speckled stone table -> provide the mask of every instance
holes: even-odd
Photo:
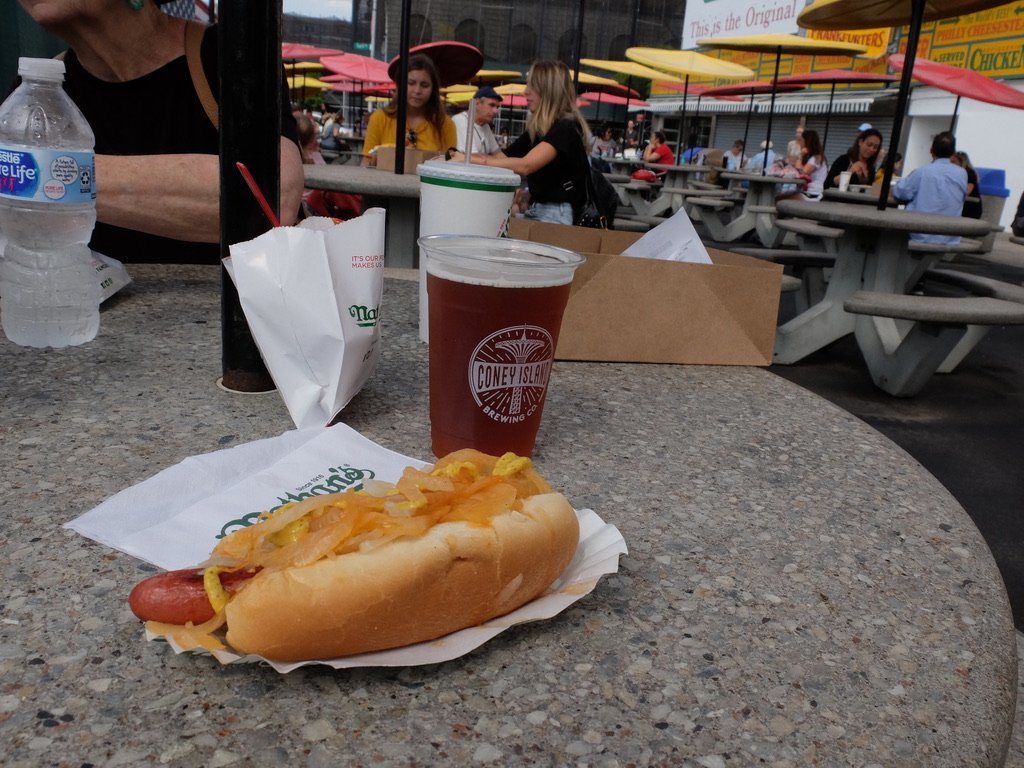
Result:
[[[989,766],[1003,763],[1013,718],[1016,684],[1015,638],[1004,588],[983,539],[954,499],[902,450],[846,413],[766,371],[752,368],[556,363],[536,460],[555,486],[619,527],[631,549],[617,573],[556,619],[514,628],[460,660],[429,667],[343,671],[309,667],[284,676],[255,665],[221,667],[209,658],[173,655],[164,644],[146,642],[124,599],[146,570],[141,563],[60,527],[113,493],[189,455],[277,434],[292,426],[277,395],[231,395],[220,390],[218,269],[132,267],[136,282],[104,308],[99,338],[77,349],[37,351],[0,342],[3,612],[0,627],[0,761],[9,766],[447,765],[728,766]],[[428,458],[426,349],[415,340],[415,284],[388,279],[384,305],[384,356],[377,374],[343,414],[346,422],[393,450]]]

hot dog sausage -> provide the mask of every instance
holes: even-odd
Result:
[[[137,584],[129,594],[129,605],[134,614],[143,621],[155,621],[183,625],[190,621],[196,626],[214,617],[214,612],[204,588],[202,570],[191,568],[157,574]],[[234,594],[243,583],[256,574],[250,570],[220,574],[221,584],[229,594]]]

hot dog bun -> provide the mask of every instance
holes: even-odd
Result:
[[[205,566],[151,578],[133,589],[131,606],[152,634],[172,639],[182,648],[224,649],[223,639],[237,652],[283,661],[323,659],[387,649],[434,639],[512,611],[543,593],[572,561],[580,535],[575,511],[534,469],[530,460],[510,454],[498,458],[467,449],[444,457],[433,467],[407,468],[395,484],[366,480],[362,489],[312,497],[263,514],[257,524],[237,530],[220,541]],[[208,599],[204,606],[195,594],[199,578]]]
[[[228,644],[238,651],[286,661],[336,657],[402,646],[436,638],[510,612],[540,595],[565,569],[575,553],[579,535],[575,513],[562,495],[551,493],[525,498],[521,512],[510,511],[494,517],[486,528],[462,522],[440,523],[418,538],[396,540],[373,550],[322,560],[308,566],[260,574],[226,606]]]

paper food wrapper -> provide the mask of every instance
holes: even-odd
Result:
[[[424,467],[425,463],[386,449],[344,425],[301,430],[187,459],[110,498],[65,526],[87,537],[168,570],[188,567],[205,560],[221,536],[253,522],[260,512],[311,496],[357,488],[368,478],[396,482],[406,466]],[[282,663],[220,650],[213,655],[223,664],[263,661],[282,673],[313,663],[338,668],[369,666],[407,666],[438,663],[462,656],[513,625],[552,617],[592,591],[602,575],[617,572],[619,555],[627,553],[626,545],[619,531],[590,509],[576,510],[581,530],[579,547],[570,566],[545,594],[509,614],[432,641],[390,650],[335,659]]]
[[[647,232],[622,252],[627,256],[703,264],[713,263],[706,249],[696,231],[685,209],[681,207],[675,214]]]
[[[360,217],[337,224],[328,218],[309,218],[296,227],[277,227],[248,242],[233,244],[224,264],[235,285],[254,340],[297,428],[322,427],[330,422],[362,388],[375,369],[380,356],[379,312],[383,288],[385,210],[373,207]]]

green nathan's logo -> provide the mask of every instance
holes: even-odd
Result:
[[[379,319],[379,306],[372,308],[360,305],[352,305],[347,309],[350,315],[359,327],[372,327],[376,326]]]
[[[342,467],[328,468],[327,472],[318,474],[306,483],[295,490],[278,496],[279,504],[266,511],[269,515],[287,504],[298,502],[311,497],[342,492],[350,489],[361,490],[365,479],[375,478],[374,470],[344,466]],[[249,527],[257,522],[263,512],[253,512],[225,523],[216,539],[221,539],[238,529]]]

